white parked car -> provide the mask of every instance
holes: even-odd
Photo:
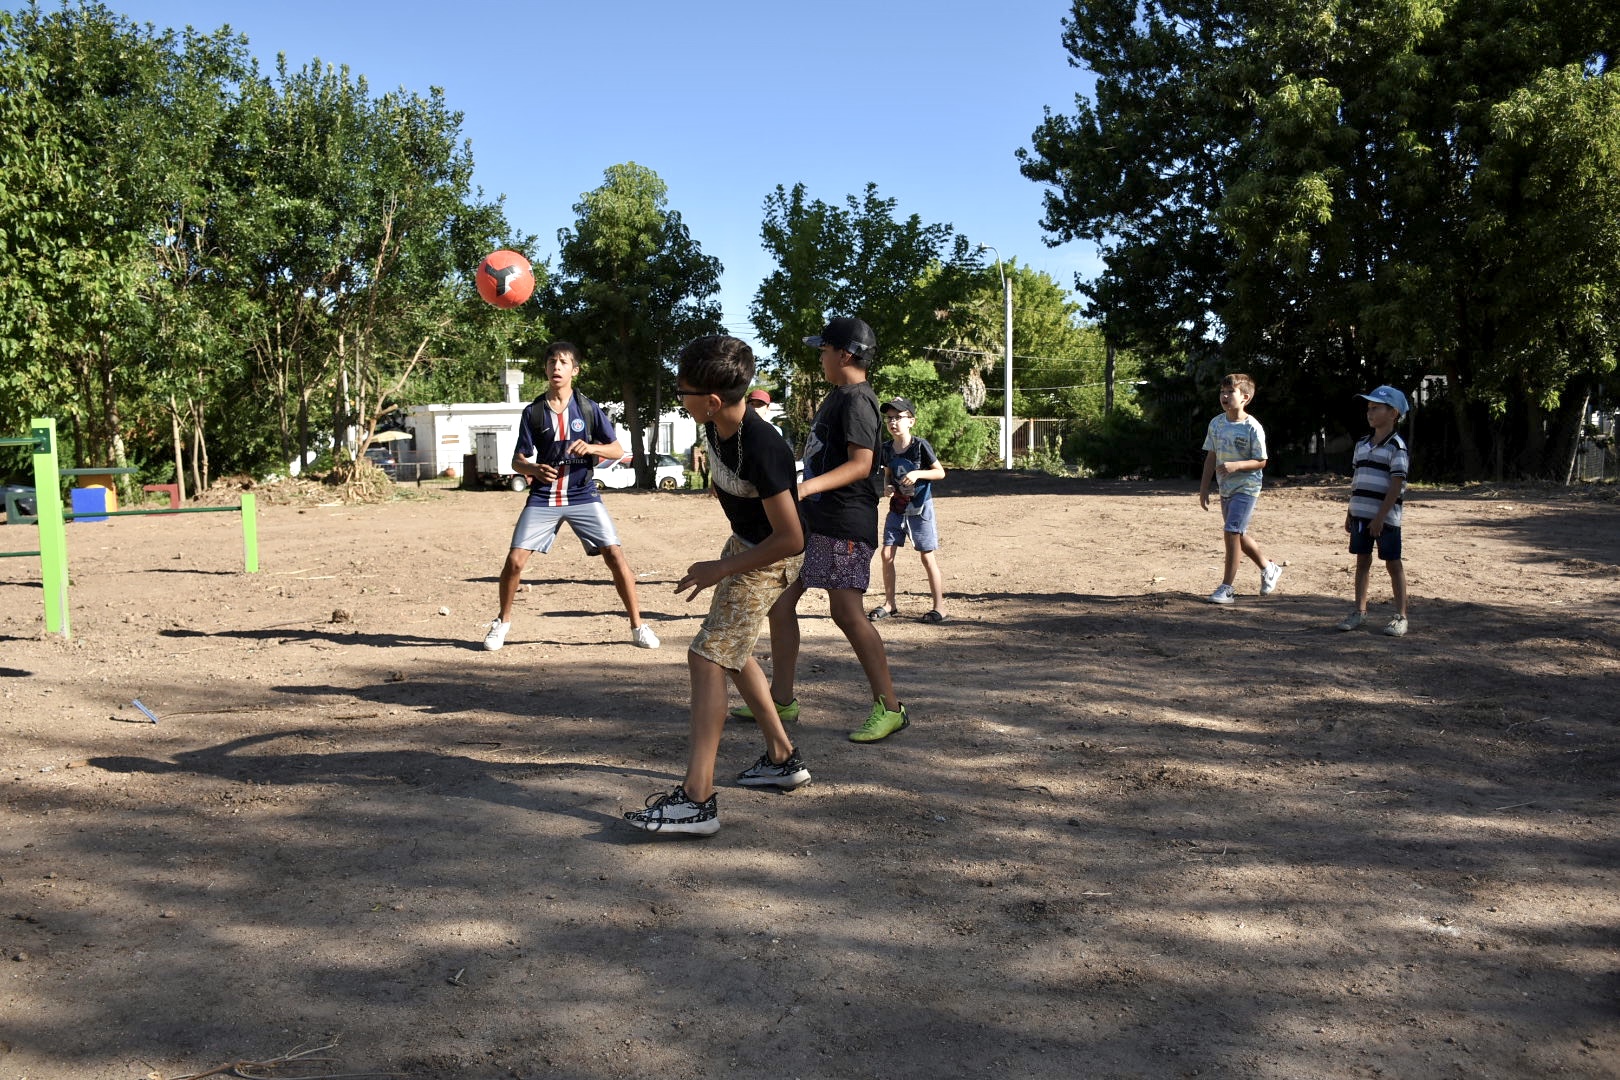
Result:
[[[636,482],[636,472],[629,454],[616,461],[599,464],[594,471],[594,481],[598,490],[632,488]],[[656,486],[662,490],[674,490],[685,484],[686,470],[679,460],[668,454],[658,454],[654,456]]]

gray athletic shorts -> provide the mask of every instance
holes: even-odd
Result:
[[[548,553],[562,523],[566,522],[580,541],[587,556],[597,556],[602,548],[620,546],[613,522],[602,502],[592,502],[563,506],[526,506],[516,524],[510,547]]]

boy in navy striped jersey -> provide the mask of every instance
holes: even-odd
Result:
[[[1359,441],[1354,449],[1354,478],[1344,529],[1350,535],[1349,551],[1357,556],[1355,576],[1355,609],[1337,625],[1342,632],[1356,629],[1366,618],[1372,555],[1375,547],[1390,576],[1396,614],[1382,632],[1398,638],[1407,632],[1407,591],[1402,557],[1401,526],[1402,499],[1409,465],[1408,447],[1394,429],[1408,409],[1407,397],[1397,388],[1385,385],[1359,396],[1367,401],[1367,421],[1373,432]]]

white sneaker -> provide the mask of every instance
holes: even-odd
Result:
[[[661,641],[646,624],[632,628],[631,639],[632,644],[642,649],[656,649],[660,647]]]
[[[1262,572],[1260,595],[1269,595],[1275,592],[1284,570],[1283,566],[1272,561]]]
[[[1383,633],[1388,636],[1397,637],[1403,636],[1407,633],[1408,625],[1407,617],[1403,615],[1396,615],[1384,628]]]
[[[1235,593],[1232,585],[1223,583],[1207,598],[1211,604],[1228,605],[1235,603]]]
[[[672,791],[648,796],[646,809],[626,812],[622,815],[631,825],[649,832],[696,835],[711,835],[718,831],[717,795],[713,795],[705,802],[699,803],[689,797],[681,786]]]
[[[503,647],[505,638],[510,628],[510,622],[502,622],[498,617],[489,624],[489,629],[484,640],[484,648],[488,651],[497,651]]]

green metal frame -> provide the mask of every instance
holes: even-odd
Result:
[[[63,470],[59,467],[55,419],[34,419],[28,436],[0,438],[0,446],[29,446],[33,456],[36,515],[33,521],[38,531],[38,551],[0,553],[0,557],[39,556],[44,589],[45,630],[49,633],[59,633],[66,639],[70,637],[69,587],[65,523],[77,517],[145,516],[187,513],[236,512],[242,515],[245,569],[248,574],[259,572],[256,495],[244,492],[239,506],[141,510],[106,511],[89,515],[77,515],[64,510],[60,486],[64,476],[135,471],[115,468]],[[8,523],[13,521],[8,504]]]

